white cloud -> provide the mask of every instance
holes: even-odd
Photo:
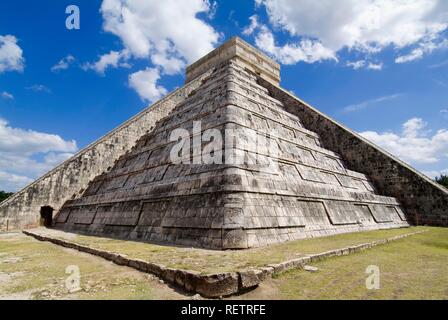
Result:
[[[8,71],[17,71],[21,72],[24,68],[24,59],[22,55],[23,53],[22,49],[17,45],[18,39],[11,35],[0,36],[0,73]]]
[[[422,49],[420,48],[416,48],[418,49],[415,49],[410,53],[406,55],[400,56],[395,59],[395,62],[399,64],[409,62],[420,59],[423,57],[424,53]]]
[[[366,61],[364,60],[359,60],[357,61],[349,61],[345,64],[349,67],[354,68],[352,69],[357,70],[365,67],[366,63]]]
[[[213,1],[211,2],[208,0],[207,0],[209,8],[207,12],[207,18],[211,20],[214,19],[218,8],[218,4],[217,1]]]
[[[0,150],[3,152],[10,152],[24,154],[30,154],[40,152],[46,153],[51,151],[68,152],[72,152],[77,150],[76,143],[75,141],[65,141],[60,136],[52,134],[43,133],[31,130],[26,130],[9,126],[7,121],[0,118]]]
[[[36,85],[33,85],[25,88],[28,90],[30,90],[36,92],[40,92],[49,93],[52,91],[49,88],[44,85],[38,84],[34,84]]]
[[[297,44],[287,44],[283,46],[277,46],[273,35],[271,31],[264,25],[260,27],[260,31],[256,36],[255,41],[257,46],[271,55],[282,64],[294,64],[301,61],[308,63],[312,63],[325,60],[333,60],[337,61],[337,58],[332,51],[324,47],[320,42],[308,39],[303,39]]]
[[[4,99],[11,100],[15,99],[14,98],[14,97],[11,93],[4,91],[2,92],[0,92],[0,97]]]
[[[0,189],[11,191],[15,191],[49,170],[59,163],[73,155],[78,149],[75,141],[66,141],[58,135],[11,127],[6,120],[0,118]],[[39,159],[40,155],[44,157]]]
[[[24,186],[32,182],[34,180],[28,177],[10,173],[0,170],[0,190],[5,191],[11,192],[12,191],[16,191],[20,189]]]
[[[180,72],[186,63],[191,63],[213,49],[220,35],[209,25],[197,17],[198,13],[213,14],[213,8],[207,0],[194,0],[190,1],[178,0],[147,0],[143,1],[135,0],[103,0],[101,11],[104,22],[103,27],[105,31],[113,33],[119,37],[130,54],[138,58],[149,58],[156,65],[162,67],[164,72],[170,74]]]
[[[242,32],[244,35],[251,35],[259,26],[258,19],[257,15],[252,15],[254,16],[249,17],[250,23],[250,25],[245,28],[244,29]]]
[[[347,106],[342,110],[345,112],[353,112],[361,110],[366,108],[370,106],[370,105],[374,105],[383,102],[393,100],[398,98],[403,95],[399,93],[395,94],[389,95],[373,99],[364,101],[363,102]]]
[[[63,162],[73,156],[73,153],[65,152],[57,153],[53,152],[49,152],[44,158],[45,163],[51,166],[55,166]]]
[[[58,63],[51,67],[51,71],[54,72],[59,72],[59,71],[68,69],[73,62],[75,61],[75,57],[74,56],[69,54],[65,57],[61,59]]]
[[[130,67],[130,65],[126,62],[130,56],[128,50],[125,49],[121,51],[111,51],[107,54],[102,55],[97,62],[93,63],[88,63],[82,66],[85,71],[90,69],[95,71],[100,74],[104,74],[106,69],[109,67],[115,68],[120,67]]]
[[[437,43],[433,41],[426,42],[422,44],[417,48],[413,50],[409,53],[405,55],[400,56],[395,59],[395,62],[399,64],[404,63],[411,62],[417,60],[419,60],[423,58],[425,54],[429,54],[430,53],[436,49],[444,48],[448,47],[448,42],[447,40],[443,40]]]
[[[270,21],[273,25],[286,31],[292,36],[310,38],[319,40],[323,46],[335,52],[345,49],[355,50],[370,54],[377,53],[389,45],[399,49],[414,45],[419,46],[423,50],[422,54],[431,52],[431,47],[437,47],[443,32],[448,26],[448,2],[444,0],[336,0],[257,0],[258,4],[266,8]],[[414,52],[414,56],[418,56],[420,52]]]
[[[421,118],[412,118],[403,124],[402,132],[398,134],[390,132],[378,133],[374,131],[370,131],[362,132],[361,135],[373,142],[405,161],[415,164],[432,164],[437,163],[443,159],[445,160],[448,156],[448,130],[443,129],[439,130],[431,136],[426,129],[427,125]]]
[[[144,100],[151,102],[153,102],[159,99],[168,92],[164,87],[157,85],[157,82],[160,78],[160,71],[156,68],[146,68],[145,70],[139,71],[134,73],[129,76],[129,86],[136,90],[140,97]]]

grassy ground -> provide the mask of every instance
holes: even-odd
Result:
[[[294,241],[254,249],[234,251],[220,251],[157,245],[153,244],[77,235],[64,233],[59,231],[41,229],[41,233],[50,233],[52,237],[64,238],[77,243],[126,255],[130,257],[145,260],[174,268],[179,268],[187,270],[194,270],[205,274],[210,273],[236,271],[247,268],[262,267],[268,264],[281,262],[297,258],[306,254],[318,253],[330,250],[392,237],[398,235],[415,232],[424,229],[417,227],[399,229],[381,230],[358,233],[344,234],[326,237]]]
[[[0,234],[0,300],[7,299],[180,299],[184,297],[152,277],[129,268],[118,266],[99,258],[86,254],[56,246],[47,242],[40,242],[24,235],[11,233],[12,234]],[[70,275],[65,273],[68,265],[75,265],[79,267],[81,278],[81,286],[82,290],[76,293],[69,293],[65,285],[65,279]]]
[[[232,299],[448,299],[448,228],[423,228],[430,231],[348,256],[331,258],[312,265],[319,268],[318,272],[312,273],[301,270],[293,270],[282,274],[261,284],[258,289]],[[0,300],[5,299],[189,299],[190,297],[177,292],[162,283],[158,279],[125,267],[118,266],[97,257],[36,240],[17,233],[15,234],[0,234]],[[283,259],[292,255],[295,249],[303,253],[319,252],[338,247],[389,237],[400,233],[421,230],[422,227],[402,230],[396,230],[351,234],[294,242],[251,251],[248,258],[241,254],[247,251],[228,252],[222,253],[205,250],[201,255],[213,254],[208,262],[218,260],[222,255],[237,254],[231,259],[242,258],[241,266],[254,262],[260,263],[272,254],[275,259]],[[77,265],[81,273],[81,291],[70,295],[65,286],[65,279],[69,276],[64,271],[68,265]],[[367,290],[365,286],[367,275],[365,271],[368,265],[377,265],[380,270],[380,290]],[[162,257],[165,250],[171,254],[165,259],[173,259],[174,254],[185,251],[181,261],[185,260],[189,249],[181,248],[173,248],[150,245],[146,249]],[[128,246],[137,245],[133,250],[141,249],[144,244],[128,242]],[[188,263],[201,260],[194,255]],[[258,258],[253,257],[257,252],[261,253]],[[115,239],[109,245],[116,244]],[[213,264],[207,268],[213,269]]]
[[[337,257],[322,261],[312,265],[319,268],[318,272],[312,273],[301,270],[293,270],[285,273],[263,284],[259,288],[252,292],[240,297],[244,299],[380,299],[448,299],[448,228],[428,228],[429,232],[413,236],[382,246],[348,256]],[[365,283],[368,276],[365,272],[368,265],[375,265],[379,267],[380,273],[380,290],[367,290]]]

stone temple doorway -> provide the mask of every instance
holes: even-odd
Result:
[[[41,226],[50,227],[52,226],[53,214],[54,209],[50,206],[42,206],[40,212],[40,224]]]

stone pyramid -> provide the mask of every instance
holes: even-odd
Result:
[[[202,77],[199,86],[143,135],[130,150],[121,155],[107,171],[91,180],[82,195],[64,203],[54,220],[54,226],[59,229],[79,233],[217,249],[243,249],[291,240],[339,233],[409,226],[406,211],[397,199],[379,191],[370,178],[347,164],[341,154],[327,148],[320,135],[302,121],[299,110],[291,111],[292,104],[277,91],[272,89],[278,86],[280,71],[279,65],[238,38],[234,38],[187,69],[187,83]]]

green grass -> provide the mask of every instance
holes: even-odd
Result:
[[[311,265],[319,268],[319,272],[311,273],[301,270],[291,270],[261,284],[258,289],[234,298],[245,299],[448,299],[448,228],[432,228],[426,227],[350,234],[291,242],[253,250],[223,252],[185,248],[179,248],[90,237],[72,236],[76,241],[103,246],[140,257],[156,258],[173,263],[165,265],[174,266],[176,262],[182,267],[191,269],[200,265],[204,270],[213,270],[241,266],[265,265],[270,262],[281,261],[299,254],[320,252],[349,245],[353,245],[425,229],[427,232],[409,237],[348,256],[330,258]],[[47,242],[41,242],[20,234],[0,235],[0,300],[5,298],[28,299],[182,299],[187,297],[176,292],[152,277],[129,268],[115,265],[98,257],[57,246]],[[70,294],[65,287],[64,281],[67,277],[65,270],[68,265],[77,265],[81,272],[81,292]],[[380,269],[380,290],[367,290],[365,286],[367,275],[365,271],[368,265],[377,265]],[[218,268],[211,264],[217,262]]]
[[[86,254],[56,246],[47,242],[41,242],[20,234],[10,234],[8,235],[0,235],[0,299],[146,299],[171,299],[183,297],[150,276],[131,269],[118,266],[99,258]],[[66,267],[70,265],[75,265],[79,267],[81,276],[81,285],[82,291],[75,293],[69,293],[65,286],[65,280],[69,275],[65,273]]]
[[[277,244],[265,247],[246,250],[228,251],[221,251],[158,245],[146,243],[87,236],[74,235],[52,230],[43,230],[39,232],[49,232],[51,236],[68,239],[73,242],[126,255],[130,257],[144,260],[174,268],[178,268],[197,271],[206,274],[210,273],[238,271],[247,268],[256,268],[297,258],[307,254],[324,252],[330,250],[392,237],[398,235],[415,232],[423,229],[419,227],[396,229],[380,230],[358,233],[343,234],[319,238],[300,240]]]
[[[347,256],[331,258],[314,264],[320,270],[314,274],[301,270],[292,270],[280,275],[270,282],[271,290],[275,290],[278,299],[444,299],[448,299],[448,228],[427,228],[428,232],[410,237],[365,251]],[[367,276],[365,272],[368,265],[377,265],[380,270],[380,290],[367,290],[365,284]],[[257,298],[256,291],[251,298]]]

